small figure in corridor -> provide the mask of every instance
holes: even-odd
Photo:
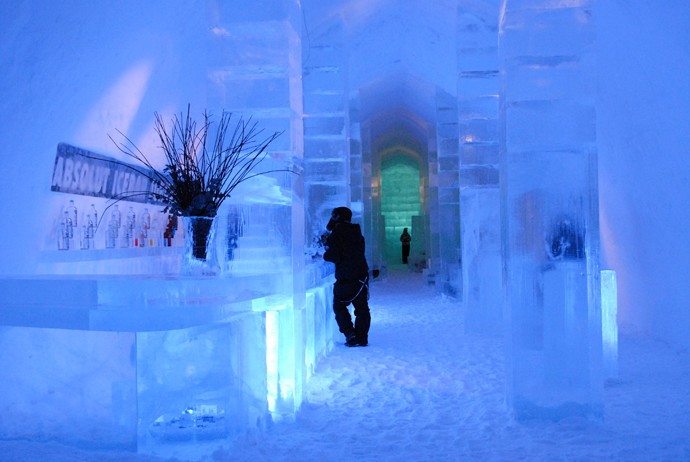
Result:
[[[400,237],[400,241],[402,242],[402,262],[407,265],[408,259],[410,253],[411,237],[408,232],[408,228],[404,228],[403,232]]]
[[[352,211],[346,207],[338,207],[333,210],[327,229],[332,232],[327,239],[325,247],[324,260],[335,264],[335,276],[333,308],[340,332],[346,336],[346,346],[368,346],[368,333],[371,319],[368,303],[369,295],[368,291],[369,271],[365,256],[365,241],[359,225],[351,223]],[[351,302],[354,307],[355,321],[354,326],[348,308]]]

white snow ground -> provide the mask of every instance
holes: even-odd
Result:
[[[505,376],[501,338],[463,334],[461,306],[434,294],[434,289],[424,285],[420,274],[398,271],[390,273],[387,281],[375,283],[372,288],[370,346],[363,348],[349,348],[339,345],[320,364],[308,386],[307,399],[294,422],[279,422],[264,432],[252,432],[240,438],[231,451],[224,450],[196,459],[200,461],[517,461],[690,461],[690,352],[651,339],[622,332],[619,345],[619,379],[605,387],[605,422],[599,423],[570,418],[557,423],[539,422],[520,424],[510,421],[504,407]],[[0,461],[85,462],[171,462],[175,460],[130,454],[83,451],[50,443],[0,441]]]

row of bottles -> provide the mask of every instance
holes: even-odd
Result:
[[[115,204],[105,225],[104,240],[104,247],[109,249],[135,247],[151,247],[172,246],[176,228],[176,217],[168,215],[168,221],[165,228],[158,226],[158,220],[152,220],[147,207],[137,221],[137,215],[133,207],[129,207],[123,223],[118,204]],[[98,211],[93,203],[79,222],[79,214],[73,199],[68,204],[63,211],[61,220],[58,227],[58,250],[67,250],[79,248],[85,250],[97,248],[96,237],[99,226]]]

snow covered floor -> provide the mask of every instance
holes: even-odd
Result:
[[[434,294],[433,288],[425,287],[421,275],[402,271],[389,273],[389,280],[373,284],[371,300],[372,324],[368,348],[349,348],[339,345],[321,362],[308,386],[307,400],[293,422],[279,422],[265,432],[253,432],[241,438],[231,451],[221,450],[210,456],[197,459],[207,461],[530,461],[690,461],[690,353],[644,337],[621,334],[619,380],[606,385],[606,421],[600,424],[572,418],[556,423],[537,422],[523,425],[509,421],[504,406],[503,346],[500,338],[463,335],[461,307]],[[0,461],[160,462],[164,459],[128,454],[94,453],[54,445],[23,442],[0,442]]]

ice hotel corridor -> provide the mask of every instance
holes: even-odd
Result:
[[[168,118],[190,106],[195,114],[227,111],[253,118],[269,132],[285,131],[272,148],[267,168],[298,170],[301,175],[281,171],[257,179],[232,197],[238,207],[252,209],[232,270],[242,289],[205,279],[220,295],[247,295],[239,303],[253,306],[247,326],[269,315],[271,329],[246,330],[263,341],[249,341],[243,345],[269,349],[270,355],[241,355],[242,348],[224,348],[242,339],[225,323],[213,326],[206,338],[217,338],[225,356],[260,371],[254,388],[262,409],[276,396],[277,353],[289,356],[308,343],[298,334],[279,349],[273,335],[279,314],[262,314],[273,308],[311,309],[309,290],[320,291],[313,304],[325,314],[329,267],[313,255],[333,207],[348,205],[361,223],[372,271],[399,257],[401,227],[409,227],[414,240],[411,258],[435,272],[436,287],[427,287],[419,273],[392,271],[372,288],[373,327],[370,348],[338,348],[324,356],[310,382],[288,404],[304,404],[293,418],[275,422],[268,430],[245,433],[234,446],[208,453],[191,444],[189,461],[288,460],[690,460],[690,2],[686,0],[19,0],[0,3],[0,270],[7,286],[0,312],[8,324],[0,326],[0,461],[161,462],[138,444],[147,426],[168,412],[143,412],[160,389],[146,388],[140,397],[137,379],[138,364],[167,364],[136,338],[139,330],[59,332],[76,346],[77,380],[55,390],[57,369],[43,352],[70,357],[54,344],[14,341],[6,325],[22,330],[9,330],[33,336],[36,321],[53,325],[64,320],[43,313],[63,314],[29,301],[27,295],[46,296],[46,290],[18,290],[15,278],[78,281],[90,287],[144,284],[152,274],[173,313],[188,300],[174,297],[197,285],[168,278],[176,275],[182,247],[116,250],[110,253],[104,228],[97,233],[97,248],[60,247],[58,237],[69,199],[84,213],[94,202],[101,218],[109,199],[126,183],[117,169],[109,169],[107,183],[85,174],[88,168],[61,168],[73,148],[108,157],[123,159],[109,136],[121,132],[149,153],[158,144],[153,128],[155,112]],[[617,273],[619,369],[613,381],[601,375],[600,269]],[[207,367],[189,370],[174,418],[187,410],[190,390],[214,391],[192,371],[229,372],[233,362],[209,353],[205,358],[185,354]],[[94,355],[108,361],[86,362],[78,341],[92,335],[108,343]],[[185,310],[179,318],[157,310],[156,322],[195,324],[208,319]],[[96,452],[115,447],[111,426],[124,426],[129,453]],[[514,424],[510,415],[529,412],[545,400],[543,420]],[[136,315],[122,318],[126,324],[150,313],[116,298]],[[59,446],[57,434],[81,439],[76,449]],[[49,364],[37,377],[24,358]],[[176,391],[177,379],[146,381]],[[85,290],[82,314],[98,308]],[[79,395],[73,383],[94,392],[73,405]],[[68,326],[86,325],[86,317],[68,317]],[[92,425],[87,411],[100,410],[98,425]],[[238,395],[220,380],[222,396]],[[557,424],[548,418],[554,411],[566,414]],[[115,377],[106,386],[90,386],[101,378]],[[143,346],[141,355],[131,354],[130,344]]]
[[[253,461],[289,462],[397,461],[679,461],[690,460],[690,353],[650,339],[621,333],[619,378],[605,386],[605,420],[599,423],[576,418],[566,419],[554,424],[542,421],[518,425],[508,419],[504,403],[505,378],[502,340],[497,336],[464,335],[459,303],[439,296],[423,280],[421,274],[399,270],[391,272],[386,281],[374,283],[371,296],[372,326],[369,348],[351,348],[338,345],[320,364],[308,385],[306,400],[294,421],[278,422],[264,432],[253,431],[240,437],[233,448],[201,456],[190,450],[187,460],[212,462]],[[176,462],[184,458],[166,459],[128,453],[96,453],[45,443],[4,441],[0,443],[0,461],[103,462]]]

